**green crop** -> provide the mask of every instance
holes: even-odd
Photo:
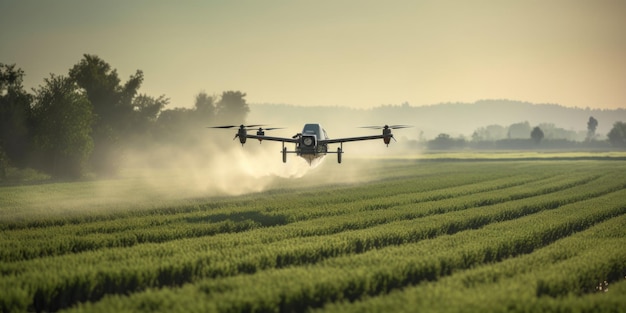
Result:
[[[365,182],[314,183],[305,177],[297,181],[279,180],[267,191],[239,196],[160,198],[131,179],[106,182],[85,182],[0,188],[0,310],[4,312],[37,311],[182,311],[208,312],[369,311],[621,311],[626,305],[626,162],[607,160],[424,162],[382,160],[377,166],[368,165]],[[97,196],[98,184],[116,184],[155,196],[107,202]],[[46,195],[55,200],[72,199],[66,206],[47,201]]]

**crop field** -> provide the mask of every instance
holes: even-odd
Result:
[[[348,160],[342,165],[328,163],[300,178],[276,178],[262,191],[233,196],[184,194],[185,186],[178,186],[174,196],[159,196],[166,191],[129,179],[0,187],[0,310],[4,312],[39,311],[86,312],[301,312],[417,312],[624,312],[626,308],[626,161],[619,159],[525,159],[517,157],[509,159],[439,161],[427,160]],[[124,191],[102,193],[103,187]]]

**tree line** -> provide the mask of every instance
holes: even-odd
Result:
[[[165,109],[170,100],[163,95],[155,97],[138,92],[144,79],[143,72],[139,69],[124,82],[119,77],[116,70],[98,56],[87,54],[64,75],[50,74],[39,87],[26,91],[23,86],[24,71],[16,66],[0,63],[0,179],[6,177],[8,168],[33,168],[57,178],[76,178],[91,174],[100,177],[114,175],[119,169],[126,148],[146,146],[157,143],[180,145],[195,138],[182,137],[192,133],[186,130],[195,129],[197,134],[203,127],[217,121],[224,123],[242,123],[250,110],[245,98],[246,94],[239,91],[224,91],[219,97],[201,92],[196,96],[194,108],[188,109],[181,108]]]
[[[557,127],[553,124],[545,123],[532,127],[528,122],[514,123],[507,127],[499,125],[491,125],[477,129],[469,140],[463,137],[454,138],[448,134],[442,133],[432,140],[417,142],[412,142],[414,146],[435,150],[468,149],[555,149],[602,150],[611,149],[626,149],[626,122],[615,122],[607,136],[607,140],[598,140],[596,132],[598,120],[591,116],[587,123],[587,129],[584,141],[575,140],[579,135],[575,132],[562,129]]]

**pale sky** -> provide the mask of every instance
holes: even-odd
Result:
[[[385,104],[425,105],[446,102],[472,102],[482,99],[505,99],[593,108],[626,108],[626,0],[509,0],[455,1],[444,0],[368,1],[290,1],[264,0],[237,1],[77,0],[0,0],[0,63],[15,64],[26,72],[25,84],[28,89],[40,85],[50,73],[63,75],[87,53],[97,55],[116,69],[124,82],[138,69],[143,70],[145,79],[140,92],[156,97],[164,94],[171,99],[169,107],[191,107],[199,91],[215,94],[231,89],[246,92],[248,103],[278,103],[300,105],[346,106],[367,108]]]

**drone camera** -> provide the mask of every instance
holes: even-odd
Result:
[[[314,136],[302,136],[302,142],[303,146],[310,148],[313,148],[315,145],[316,141],[316,137]]]

